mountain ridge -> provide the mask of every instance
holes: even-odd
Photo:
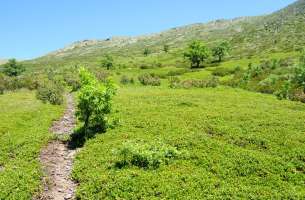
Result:
[[[202,40],[211,46],[222,40],[226,40],[230,42],[232,47],[232,57],[238,57],[249,56],[272,52],[288,52],[297,50],[301,48],[305,45],[305,38],[302,36],[305,31],[305,0],[298,0],[288,6],[273,13],[267,15],[248,17],[240,17],[232,19],[220,19],[211,21],[207,23],[198,23],[172,28],[162,32],[145,35],[135,36],[129,36],[113,37],[100,40],[84,40],[75,42],[61,49],[52,52],[29,62],[37,63],[58,62],[71,62],[78,59],[80,62],[91,61],[96,61],[106,54],[112,54],[119,57],[141,56],[143,52],[144,48],[149,48],[152,53],[161,54],[164,44],[170,45],[171,49],[177,50],[183,48],[191,41],[196,39]]]

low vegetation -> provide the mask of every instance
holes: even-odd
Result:
[[[81,152],[77,155],[73,174],[73,178],[80,184],[77,191],[77,199],[136,199],[140,198],[149,199],[204,199],[208,198],[277,199],[302,199],[305,195],[303,180],[305,167],[304,162],[305,149],[304,142],[304,124],[305,110],[303,104],[289,101],[279,101],[274,96],[249,92],[239,89],[232,89],[224,87],[203,89],[182,89],[176,90],[160,88],[136,87],[138,88],[121,88],[114,100],[114,110],[119,110],[111,115],[120,118],[121,125],[87,142]]]
[[[22,90],[17,92],[10,92],[6,93],[0,97],[0,105],[1,109],[0,116],[1,120],[0,121],[0,199],[30,199],[42,189],[41,183],[42,171],[38,159],[39,153],[41,149],[47,142],[51,135],[48,130],[53,120],[58,119],[62,113],[63,107],[59,106],[55,106],[48,104],[44,104],[36,99],[33,91]]]

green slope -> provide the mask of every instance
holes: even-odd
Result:
[[[115,108],[119,111],[112,116],[120,118],[121,125],[88,141],[76,158],[73,176],[80,184],[76,195],[81,199],[305,199],[304,181],[305,177],[304,171],[305,167],[304,163],[305,147],[304,125],[305,109],[303,104],[286,101],[279,101],[273,96],[253,93],[230,88],[178,90],[145,87],[137,88],[121,88],[115,100]],[[122,161],[122,157],[118,156],[117,151],[127,144],[140,149],[140,154],[145,158],[150,159],[150,149],[154,149],[160,146],[172,146],[182,154],[168,163],[162,163],[158,169],[145,168],[129,165],[122,168],[116,167],[117,161]]]
[[[42,188],[41,181],[42,173],[38,158],[42,147],[48,140],[51,136],[48,131],[52,121],[60,117],[60,116],[63,111],[63,106],[54,106],[48,105],[36,100],[34,92],[24,91],[20,91],[12,93],[7,93],[0,96],[0,153],[0,199],[12,199],[25,200],[29,199]]]

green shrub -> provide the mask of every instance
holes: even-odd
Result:
[[[36,95],[37,98],[45,103],[48,102],[54,105],[59,105],[63,103],[63,96],[64,90],[63,86],[62,86],[51,81],[45,81],[44,83],[39,86],[37,90]]]
[[[96,74],[95,75],[98,80],[102,82],[105,82],[111,75],[111,73],[103,71],[98,71],[94,73]]]
[[[147,85],[156,86],[160,86],[161,84],[160,78],[154,74],[150,74],[146,73],[147,74],[142,74],[138,76],[138,79],[141,84],[147,86]]]
[[[21,78],[16,76],[11,76],[13,77],[7,77],[6,80],[6,90],[14,91],[22,88],[23,86]]]
[[[70,88],[71,86],[72,92],[78,91],[80,89],[81,85],[80,86],[80,81],[79,77],[73,74],[66,74],[64,77],[64,79],[66,83]]]
[[[35,90],[39,88],[39,86],[43,84],[47,79],[46,75],[38,74],[34,73],[36,74],[28,74],[21,77],[22,87],[26,88],[30,90]],[[35,76],[35,78],[32,77]]]
[[[172,88],[179,88],[180,86],[181,80],[177,77],[171,76],[173,77],[169,77],[169,87]]]
[[[235,73],[237,68],[232,69],[224,67],[220,67],[216,68],[214,71],[213,69],[212,75],[222,77],[230,75]]]
[[[3,94],[5,90],[5,79],[4,75],[0,73],[0,94]]]
[[[291,93],[292,85],[290,81],[286,81],[282,86],[280,89],[281,90],[276,91],[275,94],[277,97],[277,98],[281,100],[286,99],[291,99],[291,95],[290,95]]]
[[[182,88],[186,89],[193,88],[205,88],[210,87],[214,88],[218,86],[219,84],[219,80],[217,77],[213,76],[213,77],[207,80],[188,80],[180,81],[178,78],[172,77],[169,79],[170,84],[169,87],[172,88]]]
[[[157,144],[153,145],[134,143],[125,143],[121,148],[116,151],[116,155],[120,158],[115,164],[116,167],[121,168],[130,166],[134,166],[145,169],[156,169],[160,167],[160,165],[165,164],[165,165],[169,164],[173,160],[179,158],[181,154],[176,148],[168,145],[161,145]]]
[[[276,87],[275,86],[277,83],[279,79],[279,76],[277,75],[271,74],[271,75],[264,79],[258,83],[258,90],[259,92],[271,94],[275,92]]]
[[[99,131],[106,131],[107,125],[107,115],[111,112],[112,104],[112,98],[116,91],[114,84],[109,80],[108,80],[103,84],[98,81],[92,74],[83,68],[80,70],[80,74],[81,88],[78,95],[78,102],[76,115],[80,121],[84,122],[84,127],[86,134],[88,130]]]
[[[16,61],[16,59],[10,59],[4,66],[4,73],[8,76],[18,76],[24,72],[25,70],[24,66]]]
[[[128,76],[124,75],[122,77],[121,75],[120,82],[120,83],[124,85],[129,84],[134,84],[134,80],[133,77],[131,77],[129,78]]]
[[[177,70],[172,70],[167,73],[167,76],[177,76],[182,75],[188,72],[188,70],[186,69],[179,69]]]
[[[219,85],[219,79],[215,76],[214,75],[211,79],[207,80],[206,85],[206,87],[210,87],[215,88]]]

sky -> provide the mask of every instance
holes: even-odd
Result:
[[[253,16],[271,13],[286,6],[296,0],[0,0],[0,58],[7,58],[28,59],[35,58],[68,45],[73,42],[86,39],[104,39],[113,36],[134,36],[158,32],[166,30],[170,28],[201,22],[206,22],[218,19],[228,19],[243,16]]]

